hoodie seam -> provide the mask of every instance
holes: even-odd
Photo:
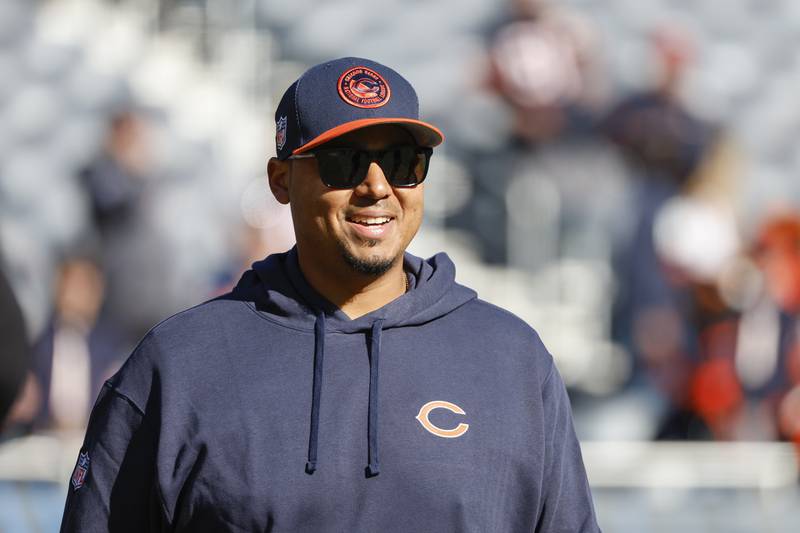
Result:
[[[314,328],[312,323],[310,328],[302,328],[290,325],[274,319],[257,309],[255,304],[251,302],[240,302],[243,304],[259,318],[284,329],[306,333],[312,335],[314,334]],[[336,329],[326,330],[326,334],[337,334],[346,335],[358,333],[361,334],[369,330],[365,327],[366,329],[349,332]]]
[[[228,301],[230,300],[225,300],[220,297],[215,297],[199,303],[165,318],[151,328],[140,341],[134,351],[138,350],[140,347],[148,337],[152,337],[155,342],[155,335],[157,334],[166,327],[168,323],[178,319],[183,315],[188,314],[196,309],[203,307],[218,301]]]
[[[252,302],[240,302],[244,305],[259,318],[282,328],[305,333],[312,335],[314,334],[313,324],[308,328],[305,329],[289,325],[274,319],[262,312],[260,312]],[[364,328],[351,331],[347,331],[338,329],[326,329],[326,335],[331,334],[347,335],[356,334],[363,334],[368,333],[371,326],[365,324]],[[409,327],[412,325],[397,325],[384,327],[384,330],[389,330],[401,327]],[[376,318],[377,320],[381,318]]]
[[[108,389],[110,393],[120,400],[128,404],[136,413],[140,419],[139,424],[139,428],[146,423],[145,418],[145,411],[127,394],[123,392],[114,384],[108,379],[103,385],[104,388]],[[168,524],[172,524],[173,518],[172,513],[169,512],[164,498],[163,492],[158,479],[154,474],[153,488],[156,493],[161,510]],[[155,452],[158,456],[158,451],[156,448]]]
[[[145,415],[144,410],[128,395],[120,390],[113,384],[108,379],[103,385],[103,387],[109,389],[109,391],[119,398],[127,403],[137,412],[139,416],[143,418]]]
[[[555,363],[551,355],[550,367],[546,376],[542,382],[541,387],[542,392],[549,384],[550,380],[555,373],[556,369]]]
[[[259,318],[282,328],[305,333],[312,335],[314,334],[313,324],[308,328],[301,328],[282,323],[257,310],[255,303],[243,301],[242,304]]]
[[[484,305],[489,307],[496,311],[505,316],[516,320],[525,325],[529,329],[535,333],[537,337],[539,337],[538,333],[534,327],[526,321],[514,313],[510,311],[492,303],[487,301],[480,298],[476,298],[472,300],[472,301],[478,304]]]

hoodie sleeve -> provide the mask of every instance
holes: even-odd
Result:
[[[162,508],[155,481],[155,461],[157,438],[155,427],[134,402],[114,388],[112,384],[105,383],[92,412],[84,443],[70,481],[60,533],[131,532],[157,532],[165,529]]]
[[[546,465],[543,489],[543,502],[535,533],[600,533],[596,519],[591,495],[578,440],[574,429],[569,399],[563,382],[554,364],[542,387],[542,394],[545,417],[546,442],[545,447],[545,457]]]

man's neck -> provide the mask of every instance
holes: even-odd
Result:
[[[342,310],[349,318],[354,319],[358,318],[382,307],[406,293],[408,281],[403,268],[402,256],[385,274],[376,276],[357,273],[350,266],[344,265],[335,272],[323,272],[304,261],[302,253],[297,255],[300,268],[306,280],[319,294]]]

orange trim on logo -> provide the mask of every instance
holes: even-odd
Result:
[[[427,431],[437,436],[445,438],[456,438],[462,436],[469,428],[469,424],[463,423],[459,423],[454,429],[443,429],[438,427],[431,423],[428,417],[431,411],[438,408],[443,408],[460,415],[466,414],[460,407],[452,403],[445,401],[431,401],[422,406],[416,418]]]
[[[404,118],[368,118],[353,121],[340,125],[324,132],[303,145],[292,151],[293,155],[298,155],[323,144],[335,138],[350,132],[369,126],[381,124],[410,124],[424,127],[430,130],[440,138],[436,142],[429,145],[432,146],[438,146],[444,139],[444,135],[439,129],[432,125],[419,120]]]

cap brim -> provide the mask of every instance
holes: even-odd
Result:
[[[297,148],[291,153],[295,155],[301,154],[350,132],[372,126],[384,124],[393,124],[402,125],[414,135],[416,141],[419,146],[434,147],[444,142],[444,135],[438,128],[425,122],[413,119],[403,118],[370,118],[357,120],[345,123],[324,132],[308,142]]]

